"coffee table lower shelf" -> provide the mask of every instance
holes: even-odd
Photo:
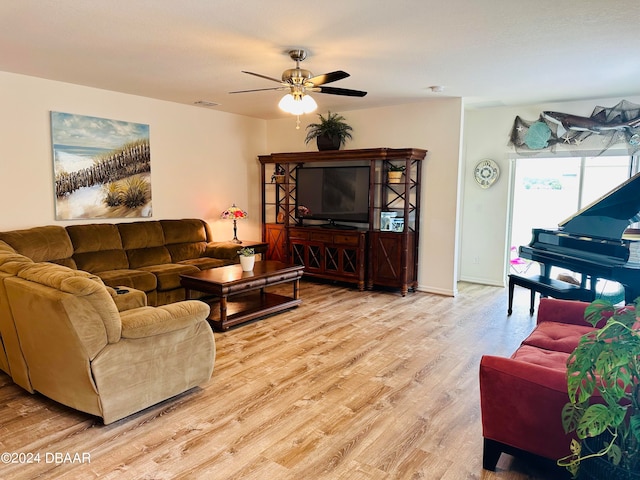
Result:
[[[228,297],[226,308],[226,319],[221,322],[220,315],[220,302],[217,297],[200,299],[211,305],[211,312],[208,319],[215,328],[221,330],[226,330],[230,327],[236,325],[299,306],[302,302],[302,300],[274,293],[257,291]]]
[[[189,300],[191,289],[206,294],[201,300],[210,299],[207,303],[211,306],[210,322],[215,329],[226,330],[231,326],[252,320],[300,305],[299,292],[299,281],[305,267],[300,265],[288,264],[277,261],[267,260],[255,262],[253,270],[249,272],[243,272],[240,265],[232,265],[205,270],[191,274],[180,274],[180,281],[185,290],[185,297]],[[292,296],[285,296],[264,290],[274,285],[291,283]]]

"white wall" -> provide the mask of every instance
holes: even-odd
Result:
[[[457,224],[459,201],[458,176],[460,161],[462,114],[462,103],[460,98],[443,98],[413,104],[364,110],[339,111],[353,128],[353,140],[345,144],[348,149],[387,147],[392,148],[420,148],[429,150],[423,166],[418,282],[420,290],[447,295],[455,295],[457,291]],[[267,127],[267,145],[269,153],[295,151],[316,151],[315,143],[304,145],[305,126],[318,120],[316,115],[301,116],[301,128],[297,131],[295,117],[269,121]]]
[[[314,115],[301,117],[301,129],[295,130],[295,117],[266,121],[190,106],[14,74],[0,72],[0,104],[4,107],[0,121],[0,203],[0,230],[26,228],[37,225],[79,223],[54,221],[53,175],[50,126],[50,110],[149,124],[151,144],[153,219],[195,217],[209,221],[217,240],[228,240],[231,236],[231,226],[217,217],[232,201],[249,211],[250,217],[239,224],[239,238],[259,239],[260,194],[257,155],[275,152],[315,150],[315,144],[304,145],[305,126],[318,118]],[[548,104],[463,110],[461,99],[443,98],[407,105],[341,112],[354,129],[354,138],[346,148],[403,147],[423,148],[429,151],[424,164],[419,269],[419,289],[447,295],[455,295],[459,271],[459,280],[503,286],[506,270],[510,156],[514,152],[508,145],[508,136],[516,114],[527,120],[535,120],[544,109],[589,116],[596,105],[611,107],[623,99],[619,98]],[[501,166],[501,177],[491,189],[483,190],[473,180],[472,171],[476,163],[486,157],[495,160]],[[464,154],[460,155],[461,127],[464,120]],[[626,97],[629,101],[640,104],[640,97]],[[114,222],[131,220],[106,219],[97,221]]]
[[[613,107],[624,98],[610,98],[575,102],[554,103],[509,107],[497,107],[466,111],[464,125],[464,150],[463,192],[460,259],[460,280],[486,284],[503,286],[506,280],[508,252],[507,235],[509,216],[510,183],[511,175],[509,158],[515,156],[514,148],[508,146],[509,136],[515,117],[519,116],[525,120],[536,120],[542,111],[555,111],[589,117],[596,106]],[[477,185],[473,178],[473,170],[478,161],[489,158],[497,162],[501,170],[501,176],[491,188],[484,190]],[[640,97],[624,97],[631,102],[640,104]],[[564,218],[557,218],[559,223]]]
[[[238,226],[239,239],[260,239],[260,220],[259,167],[256,156],[266,151],[266,121],[185,105],[14,74],[0,72],[0,103],[3,113],[0,117],[0,203],[3,207],[0,216],[0,231],[41,225],[75,223],[79,222],[56,222],[54,215],[53,174],[50,123],[50,110],[149,124],[150,130],[152,194],[153,219],[194,217],[205,219],[210,223],[216,240],[229,240],[232,236],[231,224],[218,219],[219,213],[233,202],[249,212],[250,217]],[[120,219],[103,219],[94,221],[107,222],[131,221]]]

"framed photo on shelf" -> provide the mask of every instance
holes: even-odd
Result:
[[[391,230],[395,232],[403,232],[404,228],[404,218],[392,218],[391,221]]]
[[[392,222],[395,217],[396,217],[397,213],[398,212],[381,212],[380,215],[380,230],[383,231],[392,231]]]

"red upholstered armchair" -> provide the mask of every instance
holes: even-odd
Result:
[[[594,328],[584,320],[584,311],[588,304],[583,302],[543,298],[540,302],[536,327],[530,335],[510,358],[486,355],[482,357],[480,365],[480,392],[484,443],[483,468],[493,471],[502,452],[516,455],[526,452],[555,460],[568,455],[571,436],[564,433],[561,418],[562,408],[568,400],[566,370],[566,360],[577,345],[581,336]]]

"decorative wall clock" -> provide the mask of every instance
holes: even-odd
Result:
[[[477,183],[483,188],[488,188],[496,181],[499,176],[499,167],[494,161],[489,159],[486,159],[479,162],[476,166],[474,170],[474,177]]]

